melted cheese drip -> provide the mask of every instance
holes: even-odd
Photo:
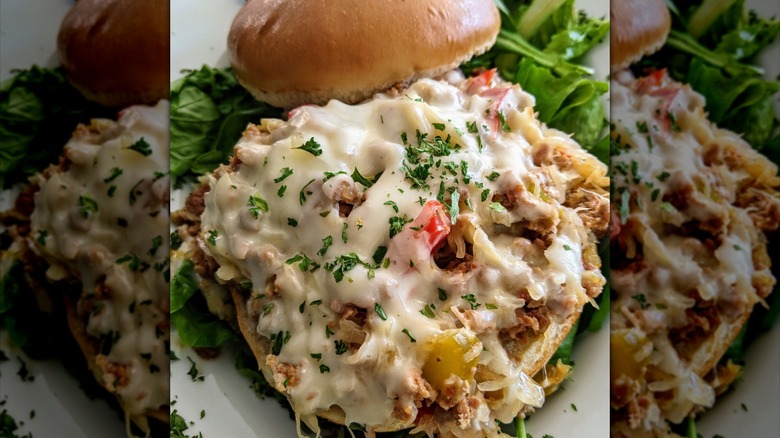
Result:
[[[82,285],[82,293],[78,304],[80,316],[88,320],[86,329],[89,334],[101,340],[105,354],[99,354],[96,375],[104,386],[115,391],[125,411],[131,416],[143,416],[146,411],[166,406],[169,401],[168,309],[169,197],[168,157],[169,153],[168,101],[161,101],[154,107],[134,106],[122,111],[118,121],[93,120],[91,126],[79,126],[63,151],[70,164],[64,169],[52,167],[47,176],[37,175],[36,181],[40,188],[35,197],[35,209],[32,215],[31,241],[51,265],[46,275],[53,280],[79,281]],[[84,305],[92,305],[88,315],[81,314]],[[102,284],[108,289],[105,293],[98,292]],[[122,373],[128,380],[122,384]]]
[[[264,120],[262,127],[250,126],[234,151],[242,163],[234,172],[225,168],[210,179],[200,238],[201,246],[221,264],[216,276],[223,280],[252,281],[255,300],[261,299],[265,310],[255,330],[266,338],[289,334],[278,356],[280,362],[295,365],[298,383],[285,388],[298,415],[305,417],[338,405],[346,414],[346,424],[380,425],[392,418],[395,403],[417,412],[408,383],[425,362],[430,342],[443,331],[457,328],[479,338],[479,363],[504,378],[481,384],[504,393],[490,410],[483,401],[471,424],[474,430],[494,427],[493,419],[509,422],[524,405],[542,406],[544,391],[511,360],[498,338],[498,330],[516,324],[515,311],[526,304],[516,293],[523,288],[541,302],[575,300],[578,310],[588,300],[581,285],[583,270],[581,248],[588,234],[575,210],[561,206],[567,187],[577,172],[549,167],[547,175],[532,160],[532,146],[546,139],[566,144],[578,158],[588,155],[564,134],[542,126],[534,116],[533,97],[514,86],[469,90],[469,81],[457,87],[444,82],[423,79],[396,97],[382,95],[356,107],[333,101],[323,107],[300,107],[287,122]],[[458,225],[470,230],[475,267],[465,274],[439,269],[411,222],[391,240],[390,223],[393,218],[417,218],[428,200],[436,199],[442,185],[460,194]],[[532,267],[506,227],[523,219],[532,220],[553,216],[555,237],[543,256],[545,268]],[[339,319],[338,312],[346,303],[367,309],[367,337],[358,350],[339,354],[325,326]],[[424,188],[413,188],[404,166],[413,168],[406,150],[418,145],[417,131],[429,140],[450,137],[451,153],[437,158]],[[537,189],[532,205],[507,211],[492,204],[491,196],[524,184],[530,192],[546,183],[555,187],[553,199],[542,200]],[[328,268],[339,256],[354,253],[362,261],[374,266],[373,256],[379,247],[386,247],[389,267],[356,265],[339,282]],[[335,195],[342,186],[355,187],[363,199],[346,218],[340,217]],[[474,296],[474,325],[464,327],[457,315],[472,308],[465,297]],[[355,170],[370,179],[382,174],[369,189],[350,178]],[[272,275],[280,294],[275,297],[259,297]],[[250,209],[249,200],[253,195],[267,201],[269,211]],[[311,138],[322,147],[319,157],[300,148]],[[321,267],[301,269],[296,255],[305,255]],[[605,167],[589,156],[597,173],[605,174]],[[318,254],[329,237],[333,243],[323,255]],[[451,205],[451,195],[446,190],[443,199],[446,209]],[[420,313],[430,305],[434,318]],[[344,172],[328,179],[325,172]],[[439,299],[439,289],[446,291],[446,300]],[[286,167],[294,172],[281,180]],[[554,315],[558,324],[568,315]],[[374,309],[381,305],[386,320]],[[497,112],[507,121],[503,129]]]

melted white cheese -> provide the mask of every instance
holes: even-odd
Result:
[[[46,275],[53,280],[79,281],[82,285],[79,307],[92,302],[91,313],[79,316],[87,319],[87,333],[101,340],[107,362],[93,370],[104,386],[113,387],[125,411],[132,416],[143,416],[146,411],[165,407],[169,401],[168,309],[169,195],[168,158],[169,154],[168,101],[160,101],[155,107],[134,106],[121,111],[118,121],[95,119],[90,126],[79,126],[65,147],[64,155],[70,163],[64,168],[49,168],[48,176],[37,175],[35,181],[41,189],[35,194],[35,209],[31,218],[31,244],[51,265]],[[128,378],[126,384],[121,383],[121,372]],[[101,283],[109,290],[100,294]]]
[[[478,338],[483,348],[478,363],[504,378],[494,389],[503,391],[489,411],[473,381],[471,391],[478,393],[483,413],[475,415],[471,428],[494,427],[493,418],[510,422],[524,404],[541,407],[545,396],[539,385],[521,371],[498,340],[498,331],[516,324],[515,310],[527,304],[517,295],[523,287],[540,302],[573,299],[578,310],[588,299],[581,285],[584,270],[580,250],[589,233],[574,210],[561,205],[569,186],[582,176],[574,170],[535,165],[531,156],[545,142],[565,145],[578,162],[591,166],[594,179],[605,176],[606,168],[563,133],[543,127],[534,116],[532,96],[507,83],[495,89],[464,81],[459,87],[432,80],[421,80],[395,97],[383,95],[356,107],[333,101],[322,107],[307,106],[297,109],[287,122],[265,119],[260,127],[250,125],[234,152],[242,163],[235,171],[224,168],[210,177],[200,238],[201,246],[219,262],[218,279],[239,281],[251,280],[255,297],[247,304],[259,299],[265,311],[255,330],[265,338],[289,334],[278,355],[279,362],[295,365],[298,382],[285,388],[297,413],[304,417],[338,405],[346,414],[346,423],[382,424],[392,417],[395,402],[417,412],[407,381],[424,366],[432,339],[445,330],[458,328]],[[437,268],[424,231],[411,228],[428,222],[412,222],[442,190],[444,211],[451,209],[453,192],[459,194],[458,215],[453,219],[445,212],[442,219],[461,231],[472,244],[475,267],[463,274]],[[367,309],[367,337],[358,350],[339,354],[325,326],[338,320],[337,310],[347,303]],[[507,227],[524,219],[533,221],[546,218],[553,222],[553,244],[544,252],[541,270],[530,262]],[[411,150],[420,146],[417,132],[429,141],[449,138],[447,155],[436,156],[422,187],[415,187],[407,174],[416,167]],[[492,200],[493,194],[509,192],[523,185],[531,201],[508,211]],[[345,219],[339,216],[337,196],[343,186],[355,190],[362,199]],[[337,279],[338,257],[354,253],[362,262]],[[474,307],[474,327],[464,327],[456,315]],[[271,276],[275,275],[278,297],[261,296]],[[350,178],[356,170],[368,180],[377,179],[369,189]],[[323,153],[316,155],[300,148],[313,138]],[[410,221],[391,239],[391,220]],[[266,201],[267,210],[251,206],[250,196]],[[388,248],[385,256],[375,262],[373,257],[379,247]],[[542,200],[538,187],[554,186]],[[312,261],[307,267],[295,258],[303,254]],[[434,318],[421,313],[428,306]],[[380,305],[386,319],[375,310]],[[568,315],[556,315],[557,323]],[[322,252],[326,240],[333,242]]]

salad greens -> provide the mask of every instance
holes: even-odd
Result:
[[[741,134],[755,149],[764,151],[777,163],[778,150],[780,146],[779,121],[772,101],[779,88],[777,79],[765,79],[763,69],[755,65],[760,52],[775,40],[780,32],[780,21],[776,18],[759,17],[753,12],[746,9],[744,0],[709,0],[689,2],[677,2],[666,0],[672,15],[672,28],[666,44],[662,50],[638,63],[633,69],[640,73],[649,68],[666,68],[673,79],[690,84],[693,89],[705,97],[710,120],[723,127]]]
[[[228,341],[239,339],[237,335],[228,324],[209,312],[203,294],[195,294],[198,289],[198,285],[195,275],[193,263],[189,260],[185,260],[170,282],[170,303],[171,321],[175,326],[183,344],[193,347],[218,347]]]
[[[496,0],[502,17],[502,27],[494,47],[486,53],[464,64],[461,68],[467,75],[479,68],[496,68],[504,79],[520,84],[522,88],[535,96],[540,120],[550,126],[573,134],[574,139],[590,151],[604,145],[600,141],[605,138],[606,116],[601,98],[608,90],[607,82],[594,80],[592,69],[577,63],[592,49],[604,39],[609,30],[609,21],[588,17],[581,11],[576,10],[573,0],[536,1]]]
[[[234,146],[249,122],[258,122],[263,117],[281,117],[281,110],[258,101],[239,84],[230,68],[217,69],[204,66],[199,70],[192,70],[171,85],[170,130],[171,175],[178,185],[182,177],[205,174],[215,169],[231,155]]]
[[[29,69],[16,72],[14,76],[0,85],[0,137],[2,141],[0,148],[0,187],[7,188],[15,183],[25,181],[26,177],[43,170],[49,165],[57,162],[63,147],[70,138],[74,128],[80,123],[88,123],[93,118],[115,118],[115,110],[88,101],[73,87],[69,84],[60,68],[50,69],[34,66]]]

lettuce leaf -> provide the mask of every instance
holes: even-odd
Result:
[[[281,110],[258,101],[239,84],[230,68],[216,69],[204,66],[199,70],[191,71],[183,78],[173,83],[171,89],[170,129],[171,137],[171,174],[178,186],[182,177],[201,175],[213,170],[230,157],[234,146],[240,138],[248,123],[258,123],[262,117],[281,117]]]
[[[204,298],[200,293],[196,294],[198,288],[192,262],[186,259],[182,265],[171,280],[171,321],[175,327],[183,344],[192,347],[217,347],[228,341],[237,340],[238,336],[225,321],[220,320],[216,316],[209,312]]]
[[[25,181],[28,176],[43,170],[50,164],[56,163],[73,131],[79,123],[89,123],[92,118],[116,118],[115,110],[88,101],[73,87],[68,83],[61,68],[49,69],[34,66],[29,69],[16,72],[14,76],[0,85],[0,136],[2,143],[0,150],[0,187],[7,188],[16,183]]]

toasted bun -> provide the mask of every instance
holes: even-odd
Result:
[[[650,54],[658,50],[665,42],[671,26],[670,14],[664,0],[626,0],[618,1],[612,0],[611,4],[610,17],[611,26],[610,33],[610,61],[611,71],[622,70],[645,55]]]
[[[371,2],[356,0],[249,0],[235,18],[228,36],[229,59],[241,84],[257,98],[279,107],[290,108],[306,104],[324,104],[332,98],[349,103],[356,103],[397,84],[444,73],[490,48],[495,41],[500,27],[500,15],[492,0],[436,1],[431,0]]]
[[[58,36],[58,52],[60,62],[70,82],[88,99],[109,107],[123,107],[133,104],[152,104],[169,96],[169,2],[154,0],[117,1],[107,0],[78,0],[62,21]]]
[[[97,381],[109,392],[113,392],[103,380],[97,368],[97,359],[100,352],[100,348],[98,339],[92,336],[87,332],[86,321],[78,315],[76,299],[67,294],[63,294],[64,306],[69,329],[86,360],[89,368],[95,376]],[[130,418],[143,432],[148,432],[150,428],[150,420],[168,424],[170,417],[169,408],[167,406],[159,408],[146,410],[143,416],[130,416]],[[126,410],[121,399],[117,396],[117,402],[123,410]]]

